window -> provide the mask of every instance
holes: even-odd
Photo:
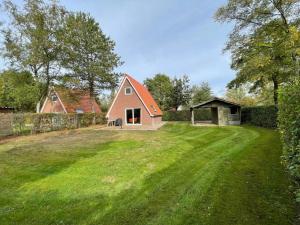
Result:
[[[54,94],[51,96],[51,100],[54,102],[57,101],[58,98],[56,94]]]
[[[233,114],[237,114],[238,112],[238,108],[236,107],[231,107],[230,109],[230,113]]]
[[[78,108],[77,110],[76,108],[76,113],[79,114],[83,114],[84,113],[83,109]]]
[[[137,109],[126,109],[126,123],[129,125],[141,124],[141,109],[139,108],[135,108]]]
[[[131,95],[132,93],[132,88],[130,87],[126,87],[125,90],[125,95]]]

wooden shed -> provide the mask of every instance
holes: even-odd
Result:
[[[211,109],[211,113],[212,123],[218,125],[222,126],[227,125],[240,125],[241,123],[241,107],[239,104],[219,98],[216,97],[208,101],[195,105],[190,108],[191,112],[191,121],[194,125],[197,121],[194,120],[194,110],[196,109],[205,108],[209,108]]]

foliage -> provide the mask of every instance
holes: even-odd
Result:
[[[241,105],[246,107],[255,106],[267,106],[274,105],[274,101],[272,97],[273,91],[273,87],[270,85],[266,85],[264,86],[266,87],[257,89],[255,92],[250,92],[251,87],[247,84],[244,84],[237,87],[228,88],[226,92],[225,97],[227,100],[235,102]]]
[[[210,86],[208,82],[203,82],[199,85],[194,85],[191,90],[192,102],[193,105],[201,103],[208,100],[212,98],[212,91]]]
[[[26,112],[35,111],[36,104],[39,100],[40,86],[34,79],[30,73],[25,71],[23,72],[17,72],[12,70],[8,70],[0,74],[0,106],[7,106],[15,108],[16,111],[21,111]]]
[[[294,179],[296,186],[297,201],[300,202],[300,78],[294,80],[294,82],[282,87],[280,91],[279,98],[279,114],[278,119],[279,123],[279,127],[283,144],[283,160],[287,168]]]
[[[42,114],[32,113],[17,113],[12,115],[11,113],[10,120],[5,122],[10,124],[9,130],[2,132],[8,135],[17,135],[30,134],[41,133],[59,130],[70,129],[74,129],[82,127],[87,127],[94,124],[106,124],[106,119],[104,113],[93,113],[77,114],[73,113],[67,114],[43,113]],[[0,113],[0,121],[3,116],[7,116],[5,114],[1,115]]]
[[[277,104],[278,89],[280,85],[288,80],[292,76],[299,75],[299,65],[296,60],[299,55],[300,32],[299,34],[299,1],[295,0],[274,1],[262,0],[229,0],[227,4],[219,9],[216,14],[216,20],[223,22],[234,22],[235,26],[230,36],[230,39],[225,49],[230,51],[232,55],[232,68],[237,71],[237,77],[229,85],[229,87],[237,86],[244,83],[251,82],[253,85],[252,90],[259,88],[264,88],[266,84],[273,83],[273,94],[275,106]]]
[[[101,112],[108,112],[109,108],[110,107],[115,96],[114,97],[113,91],[111,94],[101,93],[99,100],[99,104],[101,108]]]
[[[174,80],[172,82],[172,86],[173,86],[170,97],[170,106],[175,109],[176,112],[180,106],[185,106],[189,104],[191,97],[191,92],[189,83],[190,81],[188,76],[184,75],[183,77],[179,78],[174,78]]]
[[[170,104],[169,106],[170,101],[170,97],[173,88],[172,81],[169,76],[168,76],[164,74],[156,74],[153,78],[149,78],[144,81],[144,83],[147,87],[150,92],[157,103],[162,110],[166,110],[170,109]]]
[[[230,101],[237,103],[243,106],[252,106],[256,105],[256,102],[254,97],[249,95],[246,88],[243,86],[241,86],[239,87],[227,89],[226,93],[226,97],[225,98]]]
[[[45,83],[45,90],[40,94],[44,95],[46,94],[51,83],[55,79],[58,74],[58,58],[61,51],[61,43],[57,40],[64,35],[63,28],[64,20],[66,13],[65,9],[57,4],[55,0],[51,0],[50,3],[46,3],[42,0],[25,0],[24,7],[20,9],[10,0],[5,0],[3,5],[8,16],[11,19],[6,27],[1,30],[4,36],[4,51],[3,56],[8,59],[12,67],[18,70],[28,70],[41,82]]]
[[[114,51],[115,43],[107,36],[103,33],[98,23],[89,15],[81,12],[79,13],[70,13],[67,18],[64,28],[63,43],[63,51],[62,64],[64,67],[72,72],[71,77],[75,77],[80,81],[79,84],[82,89],[86,89],[90,91],[91,97],[98,93],[102,89],[111,88],[117,86],[118,74],[114,73],[114,69],[121,64],[120,58]]]
[[[281,150],[277,132],[267,129],[248,127],[199,128],[190,126],[186,123],[171,123],[155,132],[140,132],[131,131],[115,132],[96,129],[89,129],[45,134],[17,139],[0,144],[0,202],[1,208],[0,224],[36,225],[47,224],[65,224],[138,225],[150,223],[154,225],[194,224],[219,225],[223,224],[230,225],[291,225],[294,217],[294,204],[288,191],[284,191],[289,185],[288,178],[282,169],[279,158]]]
[[[165,121],[191,121],[191,114],[190,110],[184,110],[182,111],[166,111],[163,113],[163,117],[162,120]],[[202,121],[211,120],[211,111],[208,109],[201,109],[197,110],[194,110],[194,117],[195,121]]]
[[[244,123],[262,127],[271,128],[276,128],[277,126],[277,110],[275,106],[258,106],[256,107],[248,107],[242,108],[242,123]]]

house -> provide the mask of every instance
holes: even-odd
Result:
[[[192,124],[195,124],[194,117],[194,110],[202,108],[209,108],[211,109],[212,119],[212,123],[214,124],[223,126],[224,125],[240,125],[241,123],[241,107],[239,104],[219,98],[216,97],[210,100],[191,107],[190,109],[191,111],[191,118]]]
[[[10,107],[6,107],[0,106],[0,113],[13,113],[14,109],[15,108]]]
[[[145,128],[151,128],[159,127],[162,123],[162,112],[150,93],[147,88],[140,83],[132,77],[128,75],[125,75],[120,85],[119,89],[107,114],[108,121],[114,121],[118,119],[122,119],[122,123],[124,126],[131,127],[137,126]]]
[[[75,89],[68,89],[60,87],[52,87],[49,91],[47,98],[45,100],[40,113],[100,113],[101,110],[98,104],[90,95],[88,91],[86,91]]]

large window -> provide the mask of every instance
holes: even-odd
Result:
[[[135,108],[137,109],[126,109],[126,120],[127,124],[132,125],[137,124],[141,124],[141,109],[139,108]]]

